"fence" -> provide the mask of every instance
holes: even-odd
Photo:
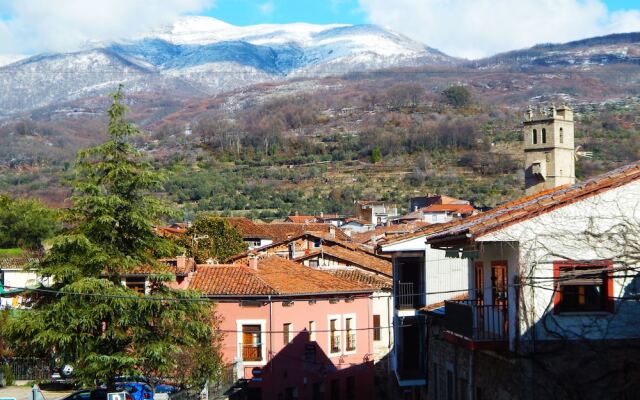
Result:
[[[15,380],[37,381],[42,380],[50,379],[50,366],[47,360],[35,358],[8,358],[6,361],[11,370]]]

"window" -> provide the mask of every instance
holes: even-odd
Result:
[[[314,239],[313,243],[313,247],[316,248],[317,248],[321,247],[322,239]]]
[[[340,341],[339,322],[340,321],[336,318],[330,319],[329,324],[329,342],[330,353],[337,353],[341,351]]]
[[[315,321],[309,321],[308,329],[309,335],[309,340],[311,341],[315,341],[316,339],[316,326]]]
[[[317,259],[312,259],[310,260],[309,261],[309,267],[317,268],[319,265],[319,263]]]
[[[243,361],[262,361],[261,327],[260,325],[242,325],[242,340],[241,344],[242,348],[241,352]]]
[[[542,143],[546,143],[546,130],[544,127],[542,130]]]
[[[475,262],[474,267],[474,281],[476,292],[476,299],[480,305],[484,303],[484,267],[483,262],[479,261],[480,262]]]
[[[564,134],[562,126],[560,129],[559,127],[559,143],[564,143]]]
[[[283,326],[283,344],[286,345],[290,343],[291,339],[291,323],[284,323]]]
[[[532,134],[532,144],[537,144],[537,130],[535,129],[533,129]]]
[[[376,341],[380,341],[381,339],[380,315],[373,315],[373,340]]]
[[[146,277],[127,277],[125,283],[126,287],[135,291],[139,293],[144,294],[145,293],[146,285]]]
[[[554,262],[554,277],[556,281],[556,292],[554,300],[554,309],[555,313],[570,312],[613,312],[613,280],[610,276],[612,265],[611,261],[579,262],[566,261],[560,262]]]
[[[345,320],[345,325],[346,347],[346,351],[356,351],[356,338],[355,323],[355,319],[351,317],[347,317]]]

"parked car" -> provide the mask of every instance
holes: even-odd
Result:
[[[105,388],[97,388],[95,389],[85,389],[77,391],[61,399],[62,400],[108,400],[108,393],[113,391]],[[126,400],[133,400],[131,393],[125,392]]]
[[[133,400],[153,400],[154,395],[152,387],[148,384],[144,382],[136,381],[128,382],[116,382],[115,387],[116,391],[125,391],[131,395]]]

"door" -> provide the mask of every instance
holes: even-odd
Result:
[[[507,261],[494,261],[491,268],[492,274],[491,273],[492,287],[492,301],[493,305],[507,305]]]
[[[485,326],[487,325],[488,330],[502,335],[506,334],[508,327],[508,294],[507,261],[494,261],[492,264],[492,306],[485,311],[490,314],[485,316]]]

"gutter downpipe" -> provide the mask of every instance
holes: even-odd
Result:
[[[269,306],[269,358],[270,372],[273,377],[273,358],[272,337],[273,333],[272,324],[272,306],[273,302],[271,300],[271,295],[268,296]]]

